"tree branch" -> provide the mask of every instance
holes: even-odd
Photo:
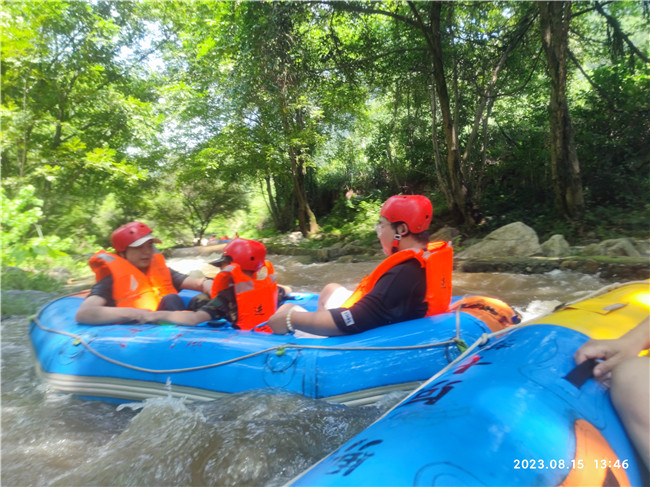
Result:
[[[537,69],[537,65],[541,57],[541,53],[544,48],[540,47],[529,74],[523,84],[516,88],[508,92],[504,92],[494,95],[494,97],[502,97],[513,96],[521,91],[527,86],[536,70]]]
[[[591,79],[589,75],[585,72],[575,56],[569,48],[568,53],[569,57],[576,66],[591,85],[608,104],[613,111],[621,112],[616,106],[615,102],[608,96],[607,92],[603,89]]]
[[[387,16],[405,23],[416,28],[420,28],[420,26],[410,18],[385,10],[370,8],[353,3],[341,2],[333,1],[335,2],[323,1],[318,2],[311,2],[309,3],[324,4],[331,6],[335,10],[359,13],[364,14],[375,14]]]
[[[595,2],[595,7],[598,12],[605,17],[608,23],[621,37],[626,43],[632,52],[635,54],[646,63],[650,63],[650,58],[641,52],[632,42],[629,38],[622,30],[617,20],[613,17],[605,12],[599,2]]]
[[[578,17],[585,14],[593,11],[597,9],[596,8],[594,5],[594,7],[590,7],[574,13],[571,15],[571,19],[575,18],[573,17]],[[601,4],[602,5],[606,5],[611,3],[615,3],[612,1],[608,1]]]
[[[359,59],[348,62],[336,63],[334,67],[354,67],[361,64],[371,61],[373,61],[387,57],[397,54],[403,54],[411,52],[429,52],[423,48],[399,48],[401,49],[396,49]],[[326,71],[332,68],[324,68],[320,71]]]
[[[537,15],[530,10],[522,16],[514,31],[511,39],[506,46],[499,60],[493,70],[492,76],[477,108],[474,122],[472,130],[468,138],[463,156],[463,161],[467,161],[478,133],[483,116],[487,106],[488,114],[494,101],[493,93],[500,73],[503,68],[508,57],[521,41],[532,25]]]

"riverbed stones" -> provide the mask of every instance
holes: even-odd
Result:
[[[620,238],[606,240],[599,243],[585,246],[582,251],[582,255],[617,257],[641,257],[641,254],[637,248],[634,241],[628,238]]]
[[[562,257],[570,255],[571,251],[569,243],[566,240],[563,235],[557,234],[551,236],[548,240],[541,244],[542,251],[545,257]]]
[[[496,257],[529,257],[543,254],[537,233],[531,228],[521,222],[515,222],[497,229],[488,235],[480,242],[457,254],[457,257],[463,259],[476,259]]]
[[[215,244],[203,246],[199,246],[180,248],[176,248],[166,249],[163,253],[164,257],[179,258],[202,256],[208,256],[215,254],[221,255],[222,252],[226,245],[224,242],[220,244]]]

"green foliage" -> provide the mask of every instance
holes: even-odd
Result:
[[[143,32],[139,29],[142,23],[132,15],[133,4],[126,2],[115,4],[104,2],[34,2],[4,2],[2,20],[2,168],[3,186],[13,194],[26,185],[34,186],[43,202],[42,234],[68,235],[83,238],[88,231],[88,215],[110,194],[133,194],[147,176],[146,150],[155,145],[156,116],[152,112],[152,84],[142,80],[135,46]],[[125,55],[124,47],[130,47],[133,57]],[[131,201],[130,208],[138,206]],[[85,212],[74,210],[83,207]]]
[[[57,279],[42,272],[25,271],[21,269],[13,267],[3,267],[1,277],[3,290],[34,290],[48,292],[57,292],[62,290],[63,283]],[[2,308],[3,306],[3,314],[25,314],[23,313],[5,313],[5,307],[8,303],[3,299]]]
[[[597,68],[593,72],[593,81],[601,88],[602,92],[589,90],[583,94],[585,103],[576,110],[576,139],[579,143],[584,185],[588,200],[593,207],[611,205],[622,208],[634,208],[641,201],[648,202],[650,191],[650,155],[648,151],[648,141],[650,137],[650,105],[647,94],[650,89],[650,69],[647,65],[641,66],[632,73],[626,65],[619,64]]]
[[[167,246],[188,244],[193,238],[210,233],[261,236],[296,230],[303,195],[327,234],[374,241],[373,223],[380,203],[392,193],[432,194],[437,215],[445,219],[454,209],[450,197],[450,170],[457,172],[487,223],[475,232],[521,219],[544,235],[556,229],[576,240],[591,235],[646,234],[650,188],[647,143],[650,138],[648,48],[648,19],[643,2],[615,2],[596,5],[574,3],[570,34],[569,101],[587,207],[583,222],[558,222],[551,181],[548,114],[549,84],[533,2],[336,2],[321,4],[298,2],[130,2],[19,1],[2,3],[1,114],[2,264],[38,268],[69,262],[108,244],[111,231],[130,219],[152,224]],[[429,43],[435,7],[440,7],[442,66],[462,167],[452,168],[447,161],[448,141],[442,122],[439,80],[432,75],[434,56]],[[514,46],[494,79],[499,60],[510,44]],[[493,90],[483,113],[481,109],[487,91]],[[524,19],[532,22],[520,33],[518,29]]]
[[[636,207],[621,208],[615,207],[595,207],[585,215],[584,223],[584,227],[591,238],[603,240],[608,239],[626,237],[647,237],[648,222],[650,222],[650,204],[647,203]]]
[[[337,200],[332,211],[321,223],[323,232],[336,237],[338,239],[342,238],[346,241],[359,241],[365,244],[371,245],[376,243],[375,225],[379,219],[379,212],[385,199],[383,195],[376,191],[372,194],[367,196],[354,195],[342,196]]]
[[[16,198],[10,200],[6,195],[4,189],[0,187],[0,198],[2,206],[2,227],[0,232],[2,245],[1,254],[3,266],[45,267],[52,264],[56,260],[67,256],[66,251],[71,247],[72,243],[70,239],[63,239],[55,235],[45,236],[42,232],[39,222],[42,216],[41,206],[44,203],[35,196],[35,187],[27,186],[20,190]]]
[[[225,234],[231,237],[238,233],[241,237],[254,239],[258,238],[271,237],[277,234],[277,231],[273,224],[272,217],[268,207],[268,201],[264,193],[259,186],[256,187],[252,186],[247,189],[247,209],[223,214],[216,218],[213,224],[214,232],[218,235]]]
[[[192,238],[202,239],[211,223],[218,215],[229,215],[240,209],[245,209],[247,205],[244,188],[236,183],[227,184],[213,176],[214,172],[205,170],[201,171],[197,165],[191,170],[180,172],[175,179],[168,181],[168,186],[159,195],[154,202],[154,219],[162,231],[175,232],[172,236],[175,242],[187,240],[179,231],[183,229],[190,229]],[[175,194],[179,196],[176,200],[169,201],[168,194]]]

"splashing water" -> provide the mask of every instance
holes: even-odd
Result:
[[[170,397],[117,407],[108,403],[86,401],[47,390],[36,376],[28,336],[28,317],[2,321],[2,486],[173,485],[263,486],[283,484],[362,430],[404,396],[393,393],[372,406],[352,408],[311,399],[278,390],[261,390],[232,395],[208,402],[189,404]],[[563,271],[555,271],[541,275],[491,274],[454,274],[454,295],[489,295],[507,301],[528,319],[549,313],[560,303],[575,300],[603,287],[606,283],[598,277]],[[280,282],[291,285],[295,291],[318,292],[326,282],[337,282],[352,287],[376,266],[377,262],[316,264],[304,265],[295,257],[271,256]],[[204,265],[205,261],[185,259],[179,270],[187,272]]]

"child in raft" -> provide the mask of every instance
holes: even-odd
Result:
[[[272,330],[257,326],[266,321],[276,310],[278,305],[291,291],[289,287],[277,284],[273,266],[266,258],[266,248],[261,242],[236,237],[224,249],[223,256],[210,264],[221,267],[221,271],[215,276],[209,297],[195,312],[179,311],[156,311],[152,317],[155,322],[168,322],[193,326],[203,322],[224,319],[232,323],[234,327],[243,330],[270,331]]]

